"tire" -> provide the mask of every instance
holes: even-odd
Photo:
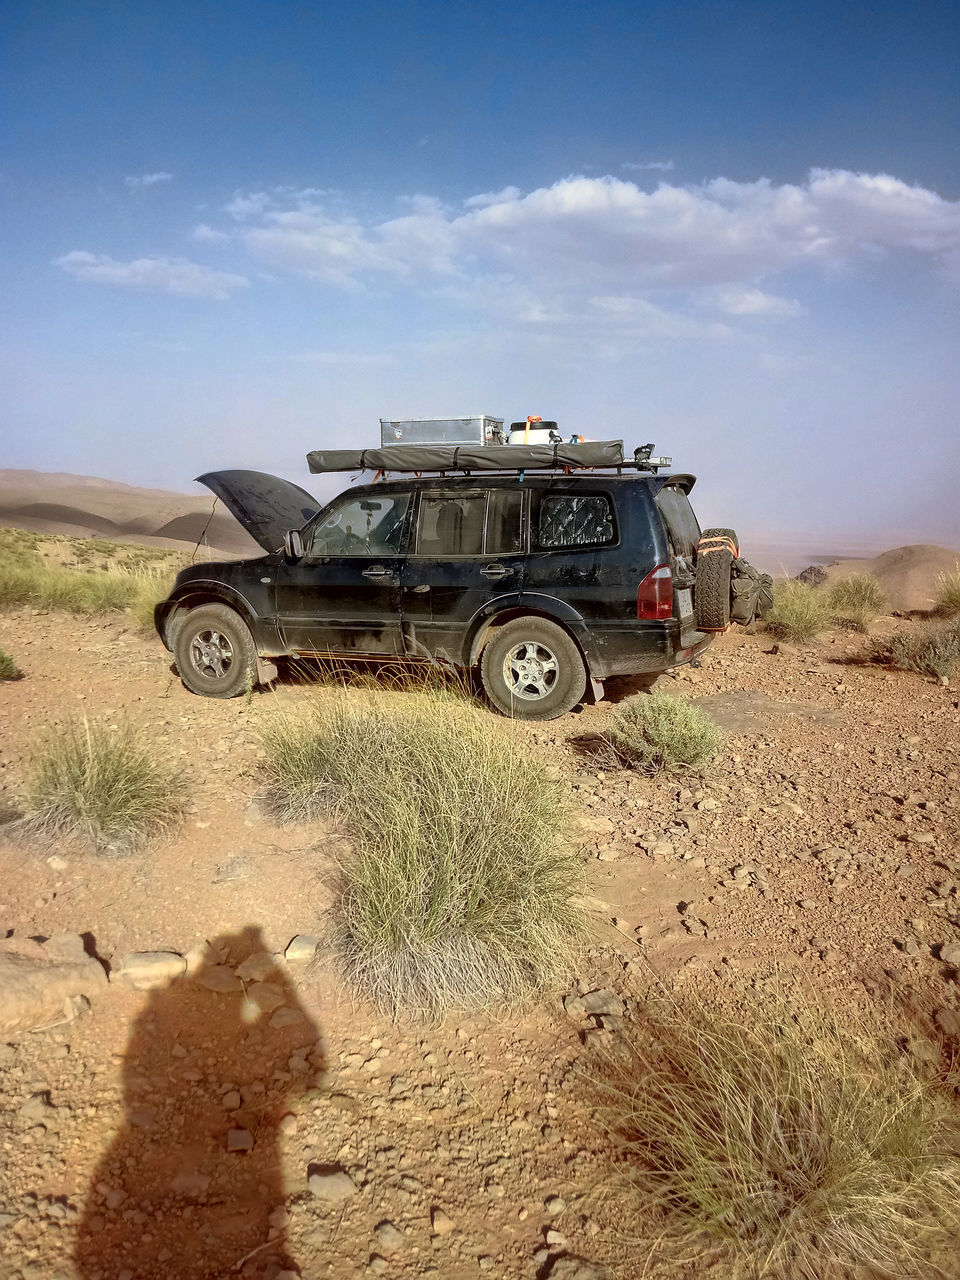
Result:
[[[567,713],[582,700],[586,691],[587,672],[580,651],[570,635],[559,626],[543,618],[533,616],[514,619],[498,629],[482,651],[481,678],[486,693],[493,706],[504,715],[527,720],[549,720]]]
[[[735,553],[727,546],[717,546],[703,551],[699,550],[714,539],[728,540],[736,547],[740,547],[735,530],[724,528],[710,528],[703,532],[699,543],[695,569],[694,610],[698,629],[706,631],[724,631],[730,624],[731,602],[731,571]]]
[[[244,693],[256,683],[257,667],[257,654],[252,636],[246,624],[235,610],[223,604],[201,605],[190,611],[177,626],[174,651],[178,671],[185,688],[198,695],[223,699],[232,698]]]

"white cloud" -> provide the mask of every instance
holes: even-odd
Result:
[[[766,303],[750,294],[765,279],[794,268],[822,268],[894,252],[913,252],[948,265],[951,255],[960,254],[960,204],[888,176],[814,169],[804,184],[745,183],[719,178],[695,187],[661,184],[651,193],[624,179],[573,176],[523,195],[514,187],[470,197],[458,211],[428,197],[413,197],[402,217],[377,221],[333,210],[311,198],[285,204],[274,195],[238,193],[227,209],[244,224],[238,233],[250,252],[271,266],[351,288],[380,276],[427,284],[439,277],[490,278],[499,274],[538,289],[544,283],[573,295],[729,288],[742,290],[739,314],[797,314],[787,299]]]
[[[157,171],[137,176],[127,176],[124,181],[128,188],[135,189],[154,186],[160,183],[171,181],[174,175],[172,173],[164,171]]]
[[[716,297],[715,302],[718,309],[731,316],[748,316],[766,318],[788,318],[806,315],[806,309],[796,300],[769,294],[755,288],[743,288],[735,287],[721,290]]]
[[[670,172],[675,168],[673,159],[666,161],[654,161],[641,163],[637,163],[626,161],[621,163],[620,168],[629,171],[651,171]]]
[[[122,263],[108,256],[77,250],[55,259],[54,263],[76,279],[85,282],[106,284],[129,289],[219,300],[227,299],[233,291],[249,285],[246,277],[213,269],[181,258],[152,257]]]
[[[214,243],[221,243],[228,242],[231,238],[230,234],[206,224],[200,224],[195,227],[191,233],[191,238],[199,242]]]

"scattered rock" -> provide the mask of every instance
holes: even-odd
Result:
[[[242,1098],[240,1093],[236,1090],[231,1090],[225,1094],[221,1100],[221,1104],[226,1111],[233,1111],[239,1109],[242,1104]]]
[[[276,958],[268,952],[257,952],[245,959],[235,970],[236,976],[246,982],[263,982],[276,968]]]
[[[563,1213],[566,1207],[566,1202],[559,1196],[555,1195],[548,1198],[545,1202],[545,1209],[548,1215],[552,1217],[557,1216]]]
[[[352,1178],[342,1169],[333,1170],[318,1170],[308,1175],[308,1187],[313,1197],[326,1202],[340,1202],[355,1194],[357,1187]]]
[[[449,1234],[454,1228],[454,1223],[444,1210],[440,1207],[434,1206],[431,1211],[431,1223],[433,1234],[437,1236],[443,1236]]]
[[[578,1256],[571,1256],[557,1258],[547,1274],[550,1280],[615,1280],[614,1272],[605,1267]]]
[[[252,1150],[254,1146],[254,1139],[252,1134],[245,1128],[233,1128],[228,1131],[227,1140],[227,1151],[236,1152]]]
[[[374,1237],[380,1250],[387,1256],[397,1251],[404,1243],[404,1235],[391,1221],[383,1221],[374,1229]]]
[[[268,1024],[272,1029],[279,1029],[299,1024],[306,1017],[300,1009],[283,1007],[276,1010],[271,1017]]]
[[[938,1029],[946,1038],[960,1040],[960,1012],[947,1006],[936,1011],[934,1021]]]
[[[110,981],[137,990],[161,989],[187,972],[187,960],[182,954],[166,951],[133,952],[123,956],[115,962],[110,975]]]
[[[960,967],[960,945],[956,944],[942,944],[939,950],[939,958],[945,963],[955,966]]]
[[[589,1015],[611,1015],[622,1016],[625,1009],[624,1000],[614,992],[608,989],[599,989],[587,993],[581,999],[585,1012]]]
[[[291,940],[283,954],[288,963],[295,964],[306,964],[313,960],[320,945],[320,938],[313,935],[298,935]]]
[[[199,985],[212,992],[221,993],[230,993],[240,991],[242,987],[241,980],[229,966],[221,964],[204,966],[196,975],[195,980]]]
[[[263,981],[256,981],[246,988],[246,1001],[257,1011],[261,1013],[271,1013],[280,1008],[284,1005],[287,997],[283,988],[277,984]]]
[[[70,1021],[84,1004],[76,1004],[77,997],[92,998],[109,984],[106,973],[100,963],[85,954],[82,939],[75,935],[66,935],[42,945],[30,939],[8,938],[0,940],[0,1034],[34,1029],[57,1022]],[[71,943],[65,943],[65,937],[71,937]]]

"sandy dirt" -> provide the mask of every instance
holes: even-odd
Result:
[[[534,1280],[563,1252],[582,1254],[632,1280],[644,1267],[615,1208],[590,1193],[605,1164],[601,1129],[578,1071],[592,1023],[566,1015],[558,992],[522,1018],[452,1020],[440,1029],[392,1024],[344,991],[329,958],[308,969],[281,960],[294,935],[321,933],[329,920],[346,833],[324,825],[277,827],[258,807],[257,726],[316,694],[293,683],[228,702],[198,699],[183,690],[161,645],[116,617],[92,621],[21,610],[0,615],[0,642],[27,678],[0,686],[0,808],[18,811],[34,741],[66,716],[135,720],[183,764],[190,804],[180,831],[123,860],[11,840],[0,842],[0,931],[22,937],[78,932],[107,964],[130,950],[167,949],[200,956],[198,976],[149,993],[110,987],[79,1020],[0,1043],[0,1276],[50,1280],[151,1280],[167,1277],[389,1276]],[[768,637],[734,630],[668,685],[701,702],[727,730],[722,755],[704,778],[649,778],[602,763],[592,754],[616,703],[635,686],[611,681],[607,701],[546,725],[514,725],[523,743],[562,769],[579,816],[576,836],[590,865],[596,938],[567,991],[612,988],[632,1006],[654,981],[716,999],[799,980],[824,999],[868,1008],[893,1001],[920,1021],[960,1005],[956,973],[937,959],[940,944],[960,942],[955,884],[960,874],[960,702],[956,689],[862,664],[862,639],[841,634],[810,650],[774,649]],[[241,991],[209,991],[202,973],[265,953],[273,1009],[250,1008]],[[353,1187],[340,1201],[310,1191],[309,1176],[336,1167]],[[702,1261],[674,1271],[652,1266],[647,1276],[715,1274]],[[228,1150],[231,1129],[247,1133],[253,1149]],[[408,696],[387,690],[350,695],[391,700]]]

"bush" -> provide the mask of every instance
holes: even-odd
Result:
[[[397,1015],[401,1010],[440,1018],[447,1007],[482,1008],[514,1003],[567,970],[583,929],[582,908],[574,901],[584,886],[583,863],[560,839],[566,810],[561,790],[509,729],[457,700],[419,693],[370,703],[344,694],[324,697],[302,718],[276,721],[264,731],[265,768],[270,790],[281,815],[302,820],[330,810],[349,824],[354,850],[343,862],[342,926],[338,940],[349,978],[378,1005]]]
[[[28,548],[16,553],[7,541],[0,549],[0,607],[29,606],[82,615],[96,615],[115,610],[129,610],[143,629],[153,628],[153,606],[169,593],[170,577],[165,570],[156,566],[137,565],[130,568],[119,565],[102,570],[79,570],[48,563]]]
[[[126,851],[172,826],[182,811],[182,780],[178,770],[159,754],[145,733],[126,723],[116,729],[83,721],[56,727],[39,745],[32,761],[23,826],[29,832],[49,837],[78,837],[99,850]]]
[[[938,593],[935,606],[936,612],[947,617],[955,617],[960,616],[960,565],[956,570],[949,573],[941,574],[938,579]]]
[[[886,1058],[876,1044],[819,1020],[806,1027],[784,1014],[734,1021],[704,1010],[688,1016],[677,1010],[649,1012],[619,1058],[598,1063],[595,1076],[616,1169],[614,1183],[632,1207],[653,1215],[658,1244],[667,1249],[719,1249],[736,1274],[814,1279],[845,1274],[857,1265],[915,1278],[924,1272],[928,1248],[959,1221],[960,1163],[950,1152],[950,1115],[946,1103],[904,1065]]]
[[[0,680],[17,680],[22,677],[22,673],[16,665],[14,661],[4,650],[0,649]]]
[[[663,693],[657,692],[651,694],[638,694],[624,700],[614,711],[607,733],[607,738],[622,759],[650,772],[683,768],[700,768],[711,760],[721,745],[722,735],[719,729],[699,707]]]
[[[766,618],[767,629],[774,635],[785,640],[801,643],[815,640],[829,625],[830,609],[827,597],[821,589],[795,580],[777,584],[773,608]]]
[[[833,619],[837,625],[861,632],[866,632],[871,621],[887,608],[887,597],[878,581],[868,573],[834,579],[827,588],[827,603]]]
[[[960,666],[960,624],[914,623],[909,629],[874,641],[873,660],[900,670],[905,670],[949,680]]]

